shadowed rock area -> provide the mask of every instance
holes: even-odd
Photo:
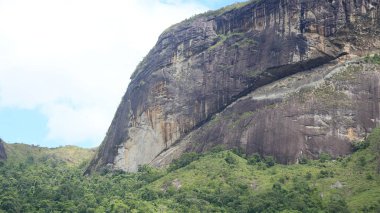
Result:
[[[136,69],[130,83],[104,140],[86,173],[106,167],[133,172],[142,164],[165,165],[185,151],[193,151],[202,152],[216,145],[223,144],[230,148],[238,147],[249,154],[257,152],[263,155],[272,155],[281,163],[293,163],[303,156],[315,158],[322,152],[327,152],[334,156],[350,153],[350,142],[363,137],[376,125],[379,114],[378,109],[377,71],[365,77],[358,76],[358,84],[344,85],[348,82],[320,80],[339,67],[344,66],[344,61],[378,50],[380,46],[379,33],[380,13],[378,0],[364,1],[344,0],[332,1],[263,0],[238,4],[218,10],[199,15],[169,28],[159,38],[157,43]],[[292,89],[280,88],[276,91],[265,92],[256,99],[255,95],[264,86],[293,75],[310,70],[320,74],[296,83],[290,83]],[[304,100],[299,92],[303,85],[321,85],[326,83],[330,84],[321,93],[321,97],[313,93]],[[357,73],[370,73],[364,66]],[[313,92],[320,87],[310,87]],[[341,89],[336,83],[343,84]],[[348,87],[347,91],[342,89]]]

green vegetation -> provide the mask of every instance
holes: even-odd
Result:
[[[306,87],[301,89],[295,93],[291,94],[289,99],[286,101],[293,100],[292,98],[296,98],[300,103],[306,103],[311,100],[314,100],[315,104],[319,104],[325,108],[331,109],[335,109],[338,107],[352,107],[352,102],[346,92],[352,84],[354,85],[360,83],[360,75],[363,75],[364,65],[359,63],[360,64],[350,64],[345,67],[340,67],[341,70],[324,79],[324,82],[315,86]],[[366,59],[360,58],[360,62],[361,61]]]
[[[238,125],[240,123],[247,119],[251,118],[254,114],[256,112],[250,111],[246,111],[248,112],[244,112],[240,114],[233,114],[234,120],[235,121],[230,124],[229,123],[229,128],[236,128]]]
[[[358,84],[358,80],[361,72],[364,69],[362,64],[352,64],[341,68],[343,69],[327,78],[325,78],[323,83],[313,86],[300,89],[297,93],[291,94],[289,99],[286,101],[293,100],[295,98],[302,103],[306,103],[310,101],[310,100],[314,100],[314,103],[317,104],[326,109],[334,109],[343,107],[352,108],[352,102],[346,92],[350,87],[345,85]]]
[[[256,46],[257,44],[257,42],[253,39],[255,38],[247,37],[244,33],[238,32],[230,32],[226,34],[220,34],[218,35],[219,39],[214,45],[209,47],[208,50],[213,50],[222,45],[228,40],[233,39],[233,47],[249,47]]]
[[[334,85],[332,82],[325,82],[325,83],[321,85],[313,90],[312,95],[317,98],[319,102],[327,108],[336,108],[339,106],[345,106],[349,107],[350,106],[350,102],[347,95],[343,92],[338,90]]]
[[[341,72],[339,72],[333,75],[333,79],[337,81],[340,81],[353,82],[357,81],[357,76],[359,72],[364,70],[364,68],[362,64],[357,64],[359,65],[350,65],[347,67]]]
[[[212,50],[220,46],[228,39],[234,36],[243,37],[245,36],[243,36],[244,34],[242,33],[230,33],[226,34],[221,34],[220,33],[218,42],[213,45],[214,46],[209,47],[209,50]],[[247,42],[250,40],[248,39],[242,39]],[[252,39],[251,41],[252,45],[254,42]]]
[[[238,2],[224,7],[217,10],[210,10],[206,12],[196,15],[193,16],[185,20],[184,22],[189,22],[197,18],[202,17],[213,16],[217,16],[230,11],[241,8],[251,3],[257,3],[260,1],[258,0],[251,0],[243,2]]]
[[[79,166],[86,161],[88,161],[92,158],[95,153],[96,149],[86,149],[74,146],[67,146],[55,148],[47,148],[38,146],[22,144],[17,143],[15,144],[5,144],[5,148],[8,156],[7,160],[8,164],[21,164],[26,162],[29,163],[42,163],[48,161],[57,161],[65,164],[69,166]]]
[[[375,54],[371,56],[366,56],[365,58],[365,62],[369,63],[376,64],[380,65],[380,56],[379,54]]]
[[[256,2],[256,3],[260,1],[256,0],[249,0],[251,1],[239,2],[235,3],[224,7],[220,9],[219,10],[206,12],[207,13],[205,14],[214,12],[216,13],[212,15],[219,15],[221,14],[232,10],[241,8],[251,3]]]
[[[71,155],[72,160],[78,163],[73,164],[63,160],[53,150],[23,145],[14,145],[11,152],[7,143],[8,154],[11,160],[0,166],[0,212],[61,212],[380,212],[380,129],[375,129],[365,142],[357,142],[354,155],[333,160],[328,154],[321,154],[321,160],[302,159],[303,164],[289,165],[276,164],[274,157],[257,155],[247,156],[238,149],[227,151],[220,146],[205,154],[187,153],[177,160],[166,169],[157,169],[146,165],[139,168],[139,172],[134,174],[119,172],[96,174],[89,176],[82,176],[86,160],[78,155]],[[68,147],[74,154],[76,148]],[[46,150],[41,153],[38,149]]]
[[[237,9],[241,8],[249,4],[254,3],[258,3],[262,0],[247,0],[249,1],[242,2],[238,2],[224,7],[217,10],[210,10],[203,13],[194,15],[190,17],[179,23],[175,24],[164,30],[164,33],[170,32],[171,30],[180,25],[188,24],[195,20],[199,18],[205,17],[218,16],[231,11]]]
[[[213,50],[218,47],[222,45],[226,40],[226,39],[229,37],[223,34],[221,35],[219,35],[219,39],[218,42],[213,45],[214,46],[209,47],[209,50]]]

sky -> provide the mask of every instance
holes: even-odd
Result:
[[[137,65],[155,44],[161,32],[170,26],[196,14],[212,9],[217,9],[240,0],[32,0],[0,0],[0,138],[9,143],[23,143],[51,147],[74,145],[85,147],[96,147],[102,142],[119,103],[128,85],[130,76]]]

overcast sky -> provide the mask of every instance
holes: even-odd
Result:
[[[128,85],[130,76],[139,62],[154,45],[160,33],[171,25],[195,14],[237,2],[236,0],[72,0],[0,0],[0,137],[7,142],[18,142],[53,147],[70,144],[85,147],[98,146],[104,137],[119,103]]]

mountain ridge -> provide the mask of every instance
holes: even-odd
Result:
[[[30,145],[21,143],[7,143],[3,141],[0,145],[3,146],[3,152],[6,157],[3,162],[10,164],[31,163],[43,163],[49,161],[55,161],[62,162],[70,166],[78,166],[82,164],[87,164],[90,160],[95,154],[96,150],[95,148],[83,148],[71,145],[64,146],[53,148],[42,147],[34,145]],[[1,151],[1,146],[0,150]]]

